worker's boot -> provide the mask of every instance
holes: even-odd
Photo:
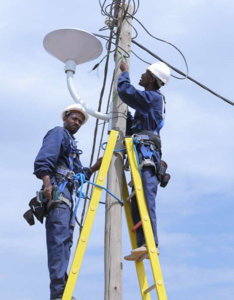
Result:
[[[132,254],[128,255],[123,258],[128,261],[134,261],[138,259],[139,257],[139,256]]]
[[[146,244],[143,244],[142,246],[132,250],[131,252],[132,254],[137,256],[141,256],[146,253],[148,252],[147,249]]]
[[[143,245],[142,246],[131,251],[131,254],[124,257],[125,260],[130,261],[135,261],[139,259],[142,255],[147,254],[147,252],[148,252],[145,244]]]
[[[144,245],[143,245],[140,247],[132,250],[131,252],[133,256],[137,256],[138,257],[144,255],[148,252],[146,245],[145,243]],[[158,248],[157,247],[156,245],[157,254],[159,255],[160,252]],[[149,254],[148,256],[147,254],[145,258],[149,258]]]

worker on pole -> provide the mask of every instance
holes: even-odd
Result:
[[[122,101],[132,108],[136,110],[134,117],[128,112],[127,135],[134,135],[140,143],[136,146],[141,170],[143,187],[154,236],[156,247],[158,248],[159,242],[157,232],[156,205],[155,198],[156,198],[158,183],[158,171],[161,158],[161,142],[159,133],[164,124],[165,112],[165,100],[159,89],[169,81],[170,71],[167,65],[161,62],[155,63],[149,66],[144,74],[142,74],[139,85],[143,87],[144,91],[137,90],[130,82],[129,71],[129,67],[126,63],[122,62],[120,66],[122,73],[118,80],[118,94]],[[137,244],[138,248],[132,250],[131,254],[124,257],[127,260],[135,260],[147,252],[146,244],[142,226],[137,229]],[[136,199],[134,196],[131,201],[131,211],[134,225],[141,221]]]
[[[42,189],[44,197],[48,199],[47,205],[46,234],[48,261],[48,265],[50,276],[50,300],[61,300],[67,280],[67,271],[70,255],[70,251],[73,241],[74,224],[72,222],[74,204],[72,195],[76,187],[72,179],[72,175],[79,173],[84,175],[86,180],[90,179],[92,173],[100,169],[101,161],[101,157],[91,168],[83,167],[80,160],[81,150],[77,149],[76,143],[74,135],[88,120],[88,116],[83,107],[79,104],[74,104],[67,107],[62,113],[63,127],[58,126],[48,132],[44,138],[42,146],[35,160],[34,167],[34,174],[43,181],[43,185]],[[53,199],[53,189],[55,186],[59,187],[59,203]]]

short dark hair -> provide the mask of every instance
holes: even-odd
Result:
[[[151,75],[155,80],[154,83],[154,87],[155,89],[159,89],[160,87],[165,85],[166,84],[159,79]],[[159,83],[160,81],[160,85]]]

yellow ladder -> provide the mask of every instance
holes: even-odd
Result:
[[[167,300],[166,292],[162,275],[156,247],[153,234],[151,223],[149,216],[144,193],[142,182],[134,149],[133,138],[125,138],[125,144],[127,152],[129,163],[131,170],[132,179],[135,191],[138,206],[143,228],[145,238],[149,256],[152,271],[154,280],[154,284],[150,287],[148,285],[143,261],[145,256],[143,256],[136,261],[135,262],[136,269],[141,292],[142,300],[151,300],[150,291],[156,288],[158,300]],[[132,220],[131,213],[130,202],[125,200],[130,198],[126,181],[125,178],[123,186],[123,199],[125,212],[132,248],[137,248],[136,237],[136,233],[131,230],[134,225]]]
[[[158,258],[151,225],[145,200],[143,188],[139,171],[133,146],[132,138],[125,138],[125,144],[131,169],[132,177],[136,193],[137,200],[143,228],[147,246],[149,250],[149,256],[155,283],[155,286],[149,287],[147,281],[144,265],[142,259],[141,261],[135,261],[142,298],[144,300],[150,300],[151,298],[149,293],[156,285],[157,294],[159,300],[167,300],[166,294],[163,281]],[[71,300],[79,272],[94,220],[102,191],[102,187],[95,186],[92,195],[87,212],[83,227],[73,259],[65,289],[63,295],[62,300]],[[104,154],[101,166],[97,177],[96,184],[103,187],[104,185],[111,160],[119,133],[113,130],[112,129]],[[136,234],[132,233],[131,229],[134,225],[131,216],[130,203],[125,201],[129,196],[126,180],[125,178],[123,186],[123,195],[124,207],[129,231],[132,247],[133,249],[137,247],[136,240]]]
[[[70,271],[66,285],[63,295],[62,300],[71,300],[79,272],[82,261],[92,227],[95,216],[102,191],[102,187],[95,186],[93,190],[92,196],[89,205],[84,224],[74,256],[72,265],[71,266]],[[102,162],[97,178],[96,183],[100,186],[104,186],[104,185],[112,156],[116,143],[119,133],[116,131],[112,130],[110,134],[109,138],[103,158]]]

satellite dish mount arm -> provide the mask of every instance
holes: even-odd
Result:
[[[102,120],[107,121],[109,120],[109,116],[106,114],[101,113],[96,111],[93,109],[88,107],[85,103],[80,97],[77,93],[74,87],[73,80],[73,75],[75,74],[76,66],[76,61],[71,59],[70,59],[66,61],[65,70],[66,75],[67,73],[67,84],[70,94],[75,102],[82,105],[88,114],[92,115],[92,116]]]

